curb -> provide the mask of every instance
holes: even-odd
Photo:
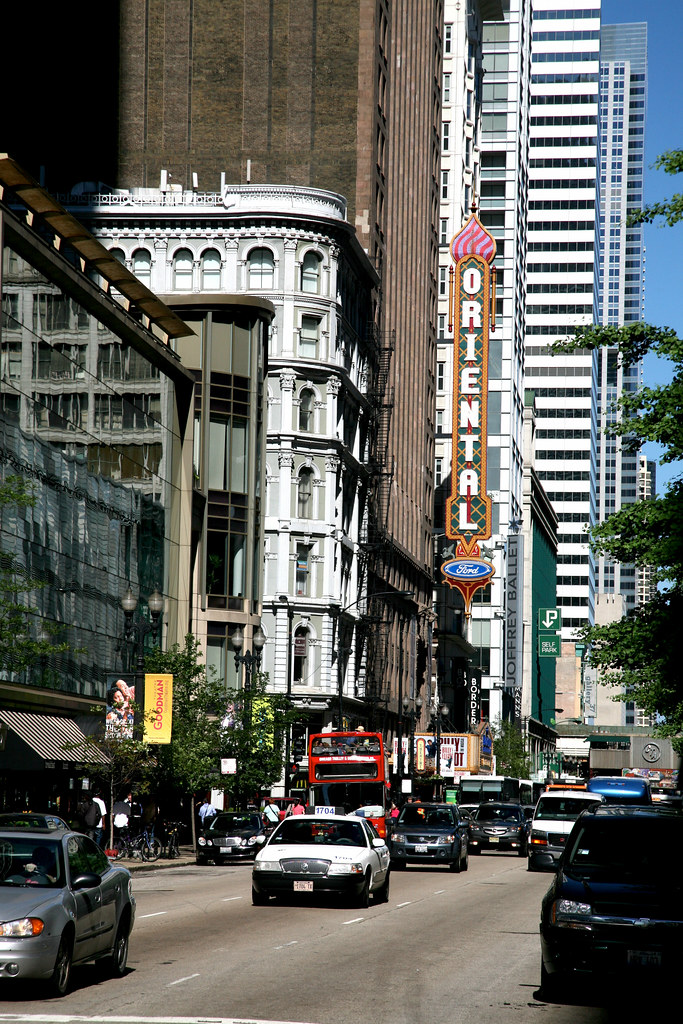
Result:
[[[112,862],[113,863],[120,864],[127,868],[131,873],[135,873],[182,866],[192,865],[196,864],[194,852],[188,849],[184,850],[181,849],[179,858],[169,859],[162,856],[157,861],[147,862],[137,858],[122,858]]]

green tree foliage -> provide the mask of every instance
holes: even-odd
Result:
[[[519,723],[507,720],[498,720],[491,728],[493,739],[493,748],[496,759],[496,774],[509,776],[513,778],[526,779],[530,778],[531,766],[530,760],[526,752],[524,738]]]
[[[647,713],[662,719],[658,728],[660,735],[673,737],[674,747],[683,754],[683,663],[677,643],[683,618],[683,481],[680,476],[672,480],[663,494],[626,506],[592,529],[590,539],[594,553],[650,569],[659,589],[652,600],[614,623],[581,629],[580,640],[590,646],[590,663],[597,668],[601,683],[621,688],[615,699],[634,702]],[[607,347],[616,350],[623,365],[628,368],[649,353],[667,360],[672,372],[668,383],[623,394],[617,404],[617,420],[608,427],[608,434],[619,437],[625,450],[635,452],[648,440],[662,446],[661,464],[677,463],[683,456],[683,342],[672,329],[638,323],[620,327],[585,326],[577,328],[574,339],[553,346],[559,352]],[[630,223],[649,222],[662,215],[670,225],[683,219],[683,196],[676,195],[668,202],[655,204],[629,217]],[[670,173],[683,172],[683,151],[665,153],[656,163]]]
[[[176,645],[166,652],[156,649],[147,658],[147,671],[173,673],[173,719],[171,744],[156,746],[159,782],[186,794],[199,795],[213,788],[224,790],[233,806],[242,806],[262,789],[269,787],[281,778],[284,760],[284,732],[294,717],[285,695],[266,693],[266,676],[256,672],[252,674],[249,690],[231,691],[205,667],[200,656],[199,642],[189,634],[183,646]],[[235,758],[237,766],[236,774],[221,774],[221,760],[225,758]]]
[[[36,606],[36,594],[47,585],[34,576],[30,570],[19,564],[13,552],[6,549],[6,519],[14,520],[19,509],[33,506],[36,500],[31,488],[22,477],[8,474],[0,484],[0,535],[2,546],[0,553],[0,670],[6,678],[18,677],[29,668],[41,664],[41,660],[69,650],[69,644],[58,640],[59,627],[42,618]]]

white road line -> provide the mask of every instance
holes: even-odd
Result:
[[[168,987],[170,987],[193,979],[200,976],[199,972],[191,975],[181,978],[169,983]]]
[[[364,920],[366,918],[362,917],[357,917],[359,918],[352,919],[344,922],[342,923],[346,925],[350,924],[357,923]]]
[[[444,894],[443,893],[447,891],[445,890],[436,890],[438,891],[434,891],[434,895]]]
[[[279,950],[284,948],[298,944],[298,940],[293,940],[289,942],[273,948],[276,950]]]
[[[411,904],[414,901],[408,901],[401,903],[397,904],[397,907],[400,908]]]
[[[169,912],[154,912],[156,913],[151,913],[143,915],[138,915],[137,919],[139,920],[141,919],[148,918],[165,915]]]
[[[240,896],[236,896],[238,897],[223,898],[222,901],[224,902],[228,902],[242,899],[244,897]]]

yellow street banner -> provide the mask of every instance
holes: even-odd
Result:
[[[144,720],[143,741],[154,744],[167,744],[171,743],[172,717],[173,674],[154,674],[150,673],[145,675]]]

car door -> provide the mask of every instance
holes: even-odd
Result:
[[[373,825],[369,822],[362,820],[362,824],[370,849],[370,858],[374,877],[376,882],[381,884],[385,879],[390,863],[390,855],[388,846],[384,842],[384,847],[374,847],[373,840],[381,838]]]
[[[469,831],[468,822],[467,818],[459,813],[458,809],[455,806],[452,810],[456,834],[459,836],[461,850],[463,849],[467,850]]]
[[[87,836],[71,835],[66,841],[68,881],[75,906],[75,922],[74,961],[87,960],[96,955],[102,947],[102,900],[100,884],[90,887],[73,889],[73,883],[78,876],[92,871],[86,845]]]
[[[90,838],[82,836],[80,841],[86,855],[90,870],[101,877],[101,887],[100,919],[97,925],[97,944],[98,952],[112,947],[120,912],[127,895],[127,878],[120,867],[112,865],[99,847]]]

